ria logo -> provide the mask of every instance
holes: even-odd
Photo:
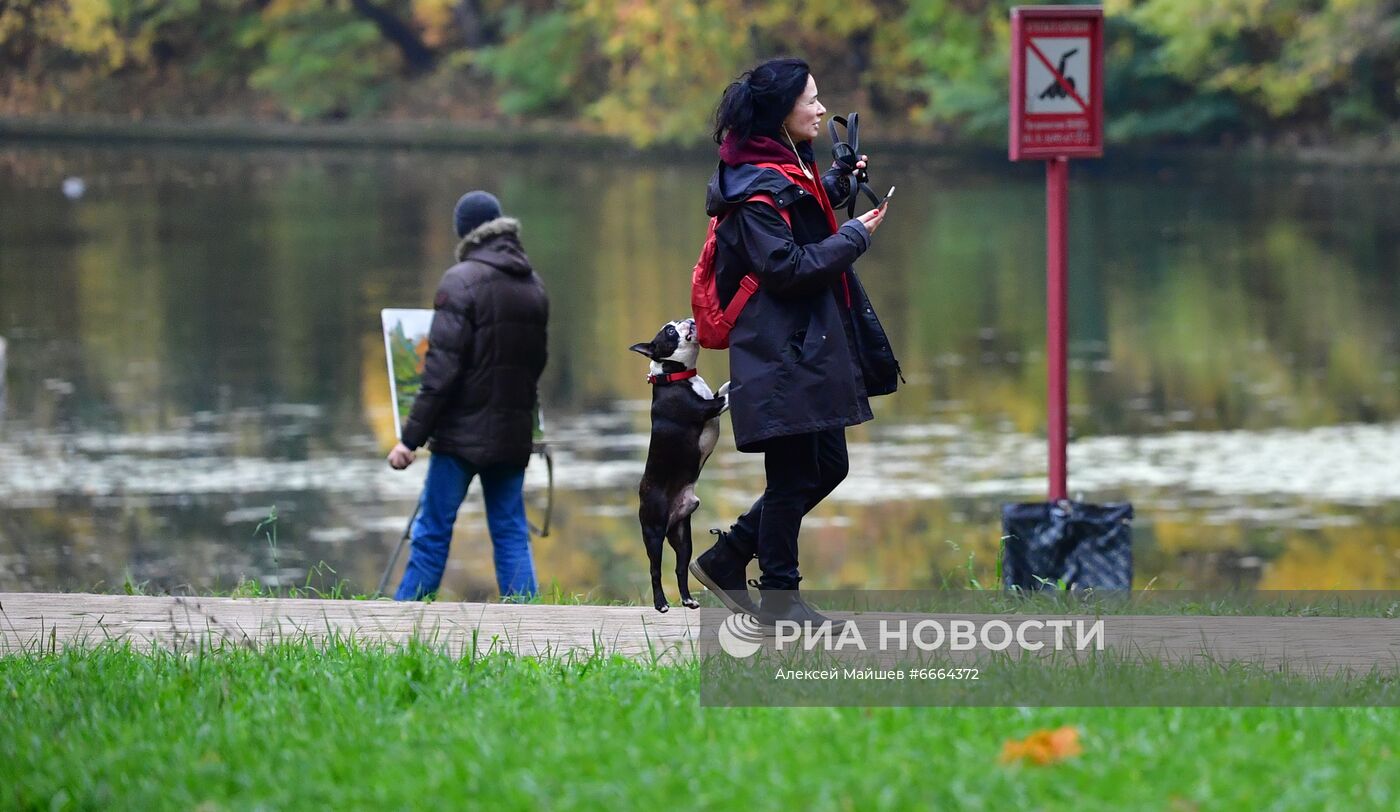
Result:
[[[720,646],[723,651],[733,657],[742,659],[752,656],[762,647],[763,630],[757,620],[750,615],[741,613],[728,616],[720,625],[717,631]]]

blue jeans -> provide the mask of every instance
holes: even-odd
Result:
[[[420,500],[418,515],[411,528],[412,548],[402,581],[395,595],[395,600],[416,600],[436,593],[440,585],[448,556],[455,518],[473,477],[479,475],[481,479],[499,589],[502,597],[534,597],[538,592],[529,542],[529,531],[524,509],[523,491],[524,469],[494,467],[478,470],[461,457],[435,452],[430,458],[428,474]]]

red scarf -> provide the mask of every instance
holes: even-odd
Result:
[[[786,177],[813,196],[818,202],[834,235],[838,229],[837,217],[814,165],[809,165],[808,169],[814,173],[814,177],[809,179],[800,168],[798,157],[791,148],[770,137],[757,135],[739,142],[732,134],[726,136],[719,150],[720,160],[729,166],[735,167],[746,164],[771,163],[780,165]],[[843,273],[842,282],[847,308],[852,306],[848,276]]]

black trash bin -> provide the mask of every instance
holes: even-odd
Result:
[[[1063,499],[1057,502],[1018,503],[1003,505],[1003,550],[1002,573],[1004,587],[1030,591],[1058,588],[1061,582],[1070,589],[1129,590],[1132,585],[1131,523],[1133,512],[1131,503],[1092,504]]]

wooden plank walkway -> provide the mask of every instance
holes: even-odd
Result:
[[[0,654],[98,644],[108,640],[127,640],[144,651],[156,646],[178,649],[204,644],[258,646],[277,641],[345,639],[371,643],[403,643],[416,638],[460,657],[474,649],[480,654],[502,650],[531,655],[602,652],[669,659],[691,655],[700,624],[697,611],[674,608],[664,615],[649,607],[529,605],[478,603],[407,603],[384,601],[299,599],[120,596],[68,593],[0,593]]]
[[[117,596],[69,593],[0,593],[0,655],[97,645],[107,640],[125,640],[144,650],[158,646],[182,650],[202,644],[256,646],[278,641],[346,639],[370,643],[403,643],[416,638],[458,657],[470,652],[509,651],[524,655],[613,653],[672,662],[715,650],[713,630],[706,641],[701,622],[711,630],[729,613],[716,607],[691,610],[676,607],[664,615],[644,606],[513,605],[480,603],[401,603],[386,601]],[[1243,662],[1325,673],[1346,669],[1362,674],[1374,668],[1400,675],[1400,619],[1370,618],[1103,615],[1107,647],[1171,661]],[[857,618],[868,641],[877,639],[871,630],[880,619],[968,619],[977,622],[1005,616],[868,613]]]

